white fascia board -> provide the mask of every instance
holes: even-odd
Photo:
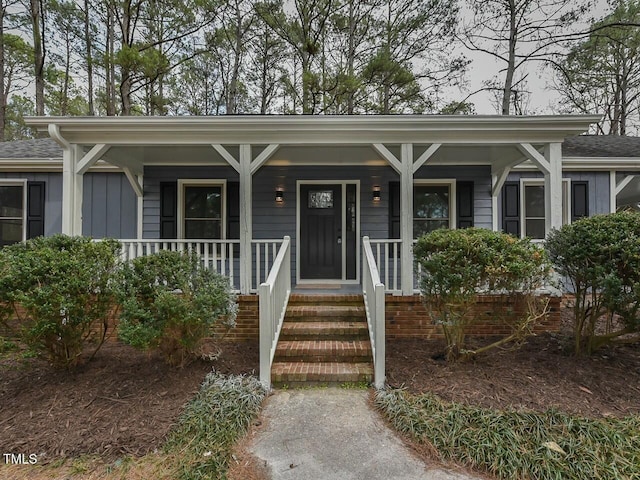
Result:
[[[62,172],[62,158],[54,158],[44,159],[40,158],[20,159],[8,159],[0,159],[0,172]],[[89,169],[89,172],[122,172],[122,169],[113,165],[100,161]]]
[[[599,171],[622,170],[640,170],[640,157],[563,157],[563,171]],[[530,160],[523,163],[512,168],[517,171],[522,170],[539,170]]]
[[[566,136],[584,133],[590,125],[600,120],[600,116],[586,115],[540,116],[511,116],[489,115],[457,116],[425,115],[385,116],[299,116],[135,117],[26,117],[26,124],[45,131],[51,123],[57,125],[65,139],[72,143],[116,143],[120,145],[168,145],[224,143],[229,144],[319,144],[428,143],[476,144],[507,143],[542,143],[562,141]]]

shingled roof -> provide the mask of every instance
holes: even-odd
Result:
[[[640,137],[593,135],[582,135],[567,138],[563,144],[563,157],[611,158],[630,157],[640,157]],[[62,149],[56,142],[49,138],[22,140],[6,142],[0,142],[0,159],[62,159]]]
[[[581,136],[568,137],[563,144],[563,157],[588,157],[592,158],[603,157],[608,158],[631,157],[640,157],[640,137],[605,135],[579,135]]]
[[[0,142],[0,159],[62,159],[62,149],[52,138],[42,138],[38,139],[21,140],[5,142]]]

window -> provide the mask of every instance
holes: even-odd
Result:
[[[0,247],[22,241],[26,239],[26,216],[25,181],[17,182],[4,182],[0,183]]]
[[[181,217],[179,224],[179,237],[187,239],[220,239],[225,237],[224,220],[224,207],[225,183],[199,180],[181,180],[178,212]]]
[[[413,223],[414,237],[418,237],[424,234],[440,228],[452,228],[455,224],[454,212],[455,210],[455,181],[451,180],[442,180],[442,181],[423,183],[415,183],[414,188]]]
[[[521,236],[536,239],[544,239],[546,235],[544,181],[541,179],[522,179],[521,183],[522,221],[522,227]],[[563,179],[562,184],[562,224],[570,223],[571,202],[570,201],[570,179]]]

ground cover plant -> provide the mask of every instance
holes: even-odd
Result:
[[[580,220],[552,231],[546,242],[546,248],[559,273],[568,279],[570,292],[574,294],[573,313],[574,347],[576,354],[585,353],[590,354],[609,343],[616,342],[639,342],[640,336],[640,214],[626,211],[607,215],[598,215]]]
[[[470,405],[446,402],[431,394],[413,395],[401,390],[377,390],[375,402],[397,429],[418,441],[435,449],[440,457],[506,479],[526,478],[580,480],[585,479],[620,480],[640,477],[640,417],[636,415],[622,418],[610,418],[592,419],[573,416],[553,410],[542,412],[488,409]]]
[[[420,289],[431,318],[442,327],[446,342],[446,356],[449,361],[471,356],[512,341],[520,341],[532,332],[534,324],[547,314],[547,303],[535,297],[535,292],[548,281],[550,268],[545,252],[527,239],[519,239],[503,233],[477,228],[455,230],[439,229],[419,238],[414,248],[414,256],[419,278]],[[479,293],[491,293],[505,305],[514,304],[515,309],[497,304],[493,314],[510,327],[511,334],[497,341],[472,350],[467,347],[465,340],[467,331],[481,316],[475,308]]]
[[[93,355],[103,343],[108,329],[108,318],[114,306],[114,277],[118,267],[117,256],[120,246],[117,241],[93,242],[90,238],[57,235],[50,237],[40,237],[0,249],[0,319],[4,326],[31,348],[46,355],[55,367],[73,367],[80,363],[83,350],[91,341],[95,345]]]
[[[213,325],[222,320],[230,327],[235,324],[237,305],[231,292],[228,278],[201,266],[199,256],[193,252],[161,251],[155,254],[137,258],[122,267],[118,299],[122,308],[118,330],[119,337],[128,344],[144,350],[158,349],[169,364],[182,365],[199,354],[199,348],[203,339],[212,334]]]

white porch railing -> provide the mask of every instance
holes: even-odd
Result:
[[[176,251],[192,251],[198,254],[204,267],[222,275],[228,276],[233,289],[237,290],[237,272],[239,268],[239,259],[234,250],[235,246],[239,244],[239,240],[184,239],[151,240],[139,239],[119,239],[122,245],[121,258],[126,261],[139,257],[149,255],[163,250]]]
[[[283,244],[283,239],[264,239],[256,240],[252,240],[253,269],[251,287],[251,293],[257,293],[260,285],[266,279],[277,256],[279,247]]]
[[[374,368],[374,384],[376,388],[383,388],[385,381],[385,286],[381,283],[376,261],[373,254],[369,237],[363,237],[363,268],[362,283],[366,314],[373,356]]]
[[[260,285],[259,292],[260,355],[260,381],[266,388],[270,388],[271,382],[271,367],[273,360],[291,291],[290,242],[290,236],[285,236],[266,281]]]
[[[370,239],[371,248],[380,277],[386,288],[386,292],[395,295],[402,295],[401,254],[401,239]],[[414,272],[413,279],[413,293],[419,293],[419,287],[418,282],[421,270],[420,265],[418,265],[417,272]],[[418,240],[413,240],[414,246]],[[413,255],[412,251],[409,255]]]

